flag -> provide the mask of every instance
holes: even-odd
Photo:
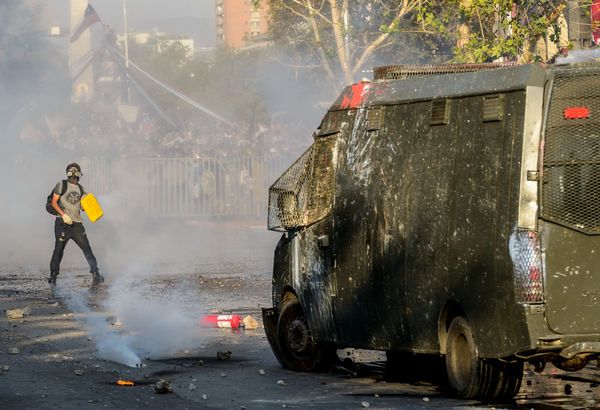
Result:
[[[73,34],[70,41],[71,43],[76,41],[85,30],[95,23],[100,22],[100,18],[94,9],[91,4],[88,4],[84,14],[84,18]]]

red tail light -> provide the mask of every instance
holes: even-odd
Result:
[[[519,302],[526,303],[542,303],[544,299],[543,275],[541,251],[541,240],[538,232],[530,230],[517,230],[511,236],[509,244],[511,258],[513,263],[513,268],[515,283],[516,297]]]

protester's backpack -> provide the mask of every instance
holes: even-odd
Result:
[[[54,193],[54,189],[52,189],[51,193],[48,195],[46,205],[46,211],[52,215],[58,216],[59,215],[52,205],[52,200]],[[60,196],[64,195],[67,189],[67,180],[62,180],[62,184]],[[79,188],[80,192],[80,195],[83,196],[83,190],[81,186],[82,185],[77,184]]]

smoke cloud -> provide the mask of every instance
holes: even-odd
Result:
[[[183,293],[189,285],[183,281],[159,296],[144,284],[124,276],[112,285],[108,291],[109,296],[99,311],[90,308],[95,296],[80,289],[64,286],[59,282],[54,293],[65,302],[71,311],[78,314],[97,347],[97,354],[99,358],[133,367],[140,367],[143,358],[155,359],[169,357],[190,349],[197,348],[202,342],[202,336],[198,321],[202,310],[198,305],[194,310],[182,303],[177,295]]]
[[[98,357],[111,361],[124,364],[130,367],[139,367],[142,361],[134,351],[133,347],[133,339],[131,335],[126,333],[120,333],[115,327],[111,326],[108,315],[92,311],[89,306],[89,300],[87,296],[79,292],[70,292],[65,288],[60,286],[55,289],[55,294],[65,301],[71,311],[80,315],[90,335],[96,344],[98,352]]]
[[[87,271],[86,261],[75,243],[69,243],[61,267],[57,291],[73,311],[84,314],[85,324],[96,343],[100,357],[134,367],[145,357],[164,357],[199,345],[202,339],[197,322],[207,306],[198,301],[199,283],[182,279],[201,275],[270,275],[273,251],[279,235],[266,231],[264,216],[266,205],[253,213],[254,220],[241,222],[233,218],[197,218],[182,211],[179,215],[148,214],[142,211],[150,187],[159,187],[168,171],[145,173],[135,161],[140,146],[145,146],[144,155],[153,160],[167,156],[159,149],[169,135],[159,130],[146,139],[105,127],[106,120],[96,120],[93,126],[77,128],[78,123],[87,122],[91,106],[70,104],[71,84],[67,57],[68,39],[47,37],[49,26],[56,23],[44,10],[44,2],[29,0],[5,0],[0,3],[0,176],[2,211],[0,215],[0,273],[7,270],[35,272],[46,277],[54,243],[53,218],[44,211],[44,202],[57,181],[63,179],[66,163],[78,161],[83,169],[82,185],[97,196],[106,215],[93,225],[84,218],[86,230],[102,274],[106,277],[107,294],[100,313],[91,308],[87,294],[74,285],[73,272]],[[257,157],[270,153],[284,153],[289,156],[273,166],[282,172],[312,141],[311,136],[329,104],[336,97],[327,84],[311,81],[316,73],[289,70],[285,50],[271,50],[253,64],[253,72],[228,68],[232,78],[221,78],[213,87],[239,80],[239,89],[226,90],[235,97],[241,97],[246,86],[259,90],[265,123],[251,124],[257,111],[247,112],[246,118],[229,118],[244,124],[216,136],[204,131],[207,140],[196,143],[201,148],[217,139],[219,143],[240,137],[236,150],[194,151],[189,148],[189,135],[182,133],[168,141],[169,147],[180,145],[180,154],[200,158],[217,155],[225,165],[231,165],[241,153],[254,150]],[[223,186],[240,185],[238,203],[242,206],[265,199],[270,181],[265,178],[259,190],[249,192],[245,188],[260,185],[251,177],[273,171],[253,166],[254,176],[244,172],[223,173]],[[211,181],[190,182],[192,173],[171,173],[168,179],[174,182],[167,201],[178,195],[195,195]],[[165,275],[173,275],[175,284],[164,292],[152,285],[164,280]],[[235,117],[235,110],[226,111],[232,100],[220,97],[210,102]],[[260,145],[250,146],[245,139],[253,134],[267,136]],[[194,112],[193,118],[201,131],[209,120]],[[283,126],[264,131],[270,119]],[[227,197],[220,209],[235,206],[234,201]],[[111,317],[118,318],[123,326],[113,326]],[[116,128],[124,131],[127,127],[120,122]],[[179,107],[166,107],[176,113]],[[147,109],[149,117],[157,114]],[[403,63],[398,60],[380,63]]]

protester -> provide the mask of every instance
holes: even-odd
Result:
[[[58,214],[56,218],[54,230],[55,234],[55,245],[50,264],[50,276],[47,280],[51,286],[56,284],[57,276],[59,275],[60,265],[66,245],[71,239],[80,247],[89,265],[92,276],[92,287],[96,287],[104,281],[103,277],[99,272],[96,259],[93,253],[86,234],[81,216],[81,199],[85,192],[84,188],[79,184],[79,180],[82,175],[81,168],[77,163],[71,163],[66,167],[67,180],[59,181],[54,188],[51,203],[53,208]]]

